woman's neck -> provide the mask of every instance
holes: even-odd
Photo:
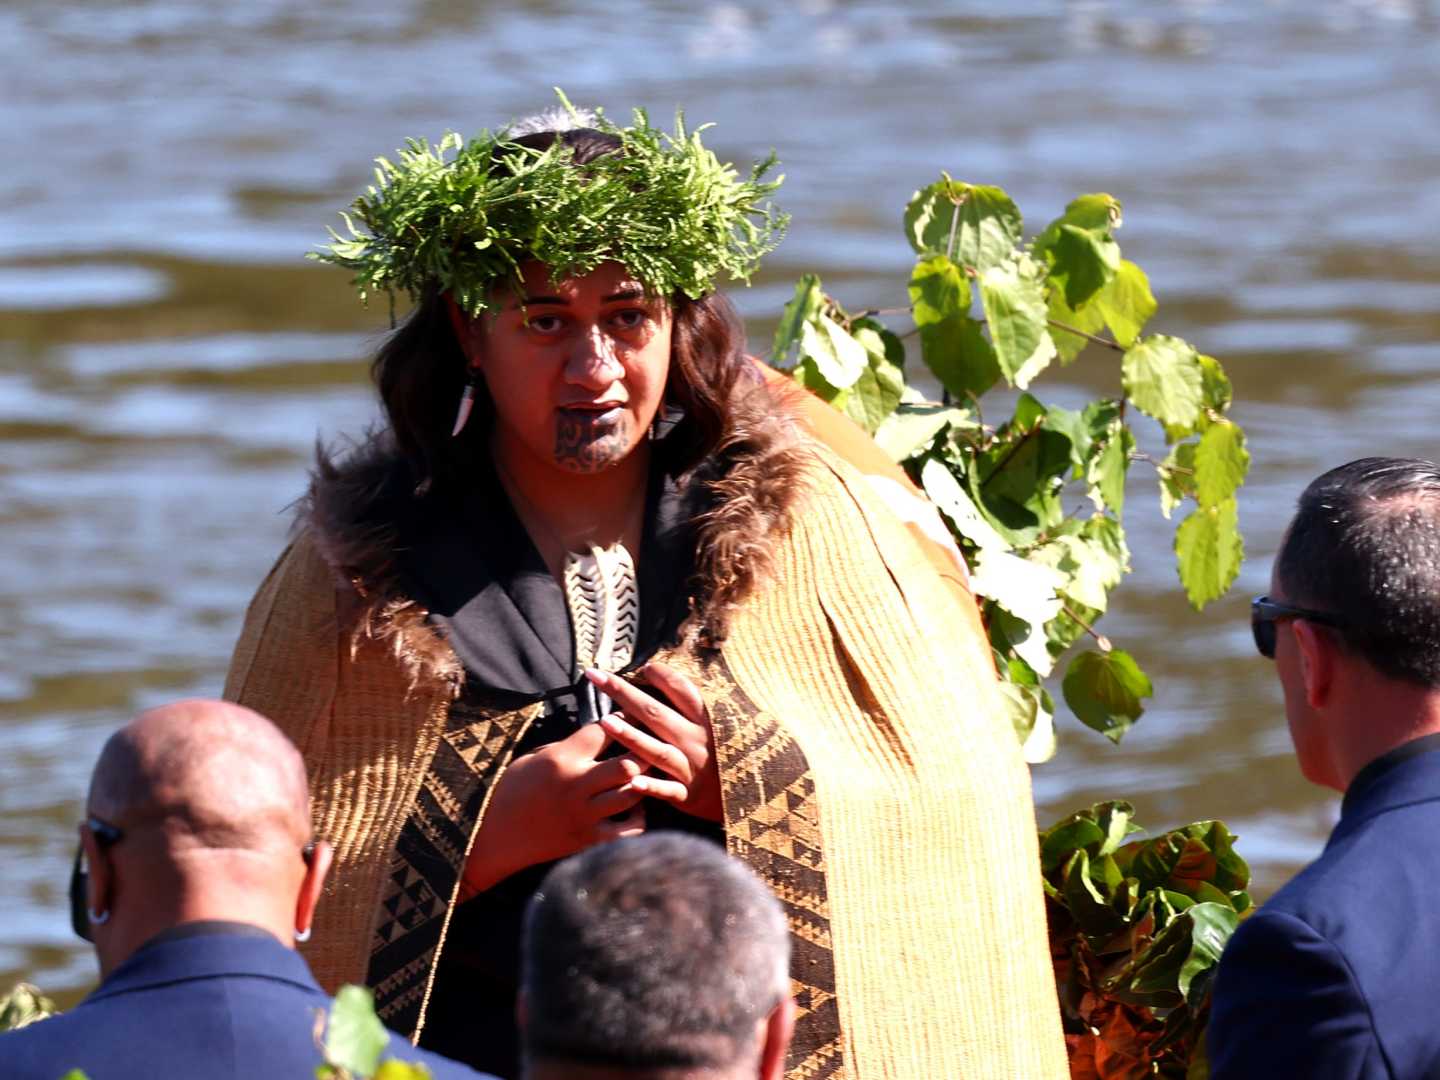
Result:
[[[611,468],[592,474],[571,473],[540,461],[522,452],[507,452],[503,445],[492,445],[493,459],[501,482],[517,514],[548,565],[555,571],[568,551],[583,550],[591,544],[604,547],[619,541],[638,554],[650,465],[650,447],[643,443]]]

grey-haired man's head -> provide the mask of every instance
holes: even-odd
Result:
[[[709,841],[680,833],[654,833],[589,849],[563,862],[549,874],[527,909],[523,945],[522,1023],[527,1075],[532,1078],[722,1078],[780,1077],[793,1023],[788,974],[789,935],[781,904],[745,865]]]

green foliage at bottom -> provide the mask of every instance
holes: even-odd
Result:
[[[1211,981],[1225,944],[1252,903],[1247,891],[1250,869],[1233,848],[1234,837],[1221,821],[1197,822],[1149,839],[1125,840],[1137,831],[1131,804],[1113,800],[1074,814],[1041,833],[1040,839],[1052,955],[1060,996],[1072,1077],[1096,1080],[1139,1080],[1142,1076],[1184,1080],[1205,1075],[1204,1044]]]
[[[32,985],[23,982],[15,985],[7,994],[0,998],[0,1032],[17,1030],[57,1012],[53,1002]]]
[[[431,1080],[429,1070],[422,1065],[404,1063],[393,1059],[379,1060],[388,1043],[388,1033],[376,1014],[372,992],[364,987],[348,984],[340,989],[331,1008],[321,1045],[326,1061],[314,1072],[318,1080]]]

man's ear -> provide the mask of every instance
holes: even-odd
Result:
[[[786,1056],[794,1031],[796,1016],[796,1006],[793,998],[787,992],[774,1008],[765,1022],[761,1052],[759,1076],[761,1080],[783,1080],[785,1073]]]
[[[1337,646],[1327,631],[1303,619],[1292,619],[1289,623],[1299,657],[1302,682],[1304,687],[1306,704],[1312,709],[1321,709],[1329,703],[1336,675]]]
[[[87,868],[87,894],[85,899],[90,911],[98,914],[109,911],[115,882],[112,866],[91,829],[82,824],[79,828],[80,840]]]
[[[325,881],[333,862],[334,850],[328,841],[322,839],[314,841],[312,852],[307,862],[306,872],[296,900],[295,927],[296,933],[308,936]]]

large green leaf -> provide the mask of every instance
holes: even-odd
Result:
[[[923,361],[955,398],[978,397],[990,389],[1000,377],[1001,372],[993,347],[982,336],[979,323],[968,315],[972,299],[970,285],[957,265],[942,255],[918,262],[909,284],[912,312],[920,332]]]
[[[825,380],[837,390],[842,390],[854,384],[869,367],[869,355],[865,347],[827,314],[822,313],[801,326],[800,348],[802,356],[812,361]]]
[[[785,306],[773,340],[771,355],[772,365],[788,370],[793,347],[799,342],[802,327],[814,319],[822,309],[824,300],[819,277],[814,274],[805,274],[798,281],[792,298]]]
[[[1070,449],[1071,461],[1079,473],[1091,451],[1092,433],[1083,413],[1051,405],[1043,407],[1045,425],[1050,429],[1063,435],[1070,440]]]
[[[1229,379],[1220,364],[1215,358],[1202,354],[1198,358],[1201,367],[1205,402],[1206,407],[1218,413],[1223,413],[1229,409],[1232,399],[1232,387]]]
[[[1002,710],[1009,719],[1022,748],[1022,754],[1028,764],[1040,764],[1052,758],[1056,747],[1053,711],[1044,705],[1048,697],[1040,687],[1021,686],[1013,682],[1001,680],[996,685]]]
[[[1214,968],[1225,945],[1238,923],[1237,914],[1223,904],[1193,904],[1173,918],[1160,934],[1129,964],[1107,982],[1107,987],[1119,1000],[1161,1008],[1180,1005]]]
[[[930,500],[949,518],[960,535],[981,550],[1009,551],[1011,544],[999,534],[982,513],[954,475],[941,461],[931,458],[924,462],[920,475],[921,484]]]
[[[1224,594],[1237,575],[1243,558],[1243,543],[1238,530],[1238,508],[1233,497],[1212,506],[1199,506],[1177,528],[1175,539],[1178,571],[1188,599],[1196,610],[1202,609],[1206,604]]]
[[[1104,319],[1097,304],[1091,303],[1079,309],[1073,309],[1065,302],[1064,289],[1052,288],[1047,293],[1047,314],[1049,330],[1062,362],[1068,363],[1081,353],[1089,342],[1085,334],[1096,335],[1105,328]],[[1081,333],[1067,332],[1065,326]]]
[[[868,316],[854,318],[850,323],[850,332],[869,352],[886,360],[893,365],[903,370],[905,363],[905,345],[900,337],[876,319]]]
[[[1023,389],[1054,358],[1056,350],[1047,328],[1048,311],[1041,280],[1036,277],[1030,264],[1017,260],[988,268],[979,278],[982,304],[998,364],[1008,382]]]
[[[1067,579],[1061,589],[1062,593],[1087,609],[1102,612],[1108,607],[1108,593],[1122,580],[1125,568],[1118,554],[1098,540],[1076,533],[1055,535],[1045,544],[1029,553],[1030,558],[1053,567]]]
[[[331,1008],[323,1046],[326,1063],[346,1070],[354,1077],[368,1077],[375,1071],[381,1053],[388,1043],[388,1033],[375,1014],[372,991],[356,985],[341,986]]]
[[[1126,351],[1122,363],[1122,384],[1128,397],[1143,412],[1170,427],[1192,430],[1200,416],[1203,404],[1203,375],[1196,350],[1181,339],[1156,334],[1138,342]]]
[[[914,403],[902,401],[874,434],[875,441],[894,461],[902,462],[929,447],[938,434],[952,427],[974,428],[975,422],[966,410],[930,402]]]
[[[1195,489],[1200,506],[1214,506],[1232,497],[1247,475],[1250,460],[1243,431],[1232,422],[1225,421],[1211,425],[1205,432],[1194,451]]]
[[[1015,621],[1007,628],[1012,646],[1020,657],[1042,676],[1049,674],[1054,662],[1046,646],[1044,627],[1060,610],[1062,602],[1057,591],[1065,579],[1052,569],[1002,550],[982,549],[977,556],[971,583],[977,593],[988,598]]]
[[[1121,223],[1120,203],[1110,195],[1101,193],[1081,196],[1071,202],[1061,216],[1049,224],[1036,239],[1033,247],[1034,255],[1045,263],[1052,294],[1063,294],[1065,306],[1073,311],[1082,310],[1090,299],[1113,279],[1120,260],[1119,248],[1113,240],[1112,229]]]
[[[57,1011],[54,1003],[31,984],[22,982],[16,984],[8,993],[0,997],[0,1032],[17,1030],[52,1015]]]
[[[793,380],[823,400],[837,407],[837,397],[845,391],[838,390],[826,379],[812,357],[802,355],[799,362],[790,372]]]
[[[1113,278],[1097,296],[1092,307],[1109,328],[1116,341],[1127,348],[1133,344],[1158,307],[1150,288],[1147,276],[1139,266],[1128,260],[1121,260]]]
[[[873,435],[898,406],[905,387],[903,371],[882,355],[867,350],[869,362],[858,378],[836,401],[847,415],[868,432]]]
[[[1134,822],[1134,806],[1128,802],[1118,800],[1100,803],[1071,815],[1041,834],[1041,864],[1044,871],[1049,872],[1069,859],[1076,849],[1085,849],[1092,858],[1114,854],[1128,835],[1141,830]]]
[[[1057,286],[1063,288],[1067,305],[1074,309],[1082,307],[1114,278],[1121,261],[1119,248],[1106,229],[1088,229],[1067,223],[1060,226],[1053,245],[1046,253],[1050,263],[1050,277]]]
[[[1101,451],[1088,463],[1085,476],[1088,485],[1099,498],[1102,507],[1110,509],[1119,517],[1123,515],[1126,477],[1134,444],[1134,438],[1128,427],[1117,420],[1108,432]]]
[[[1001,429],[992,445],[973,459],[974,476],[978,482],[975,488],[984,511],[1016,545],[1031,544],[1042,531],[1059,525],[1065,517],[1058,483],[1071,469],[1070,439],[1062,432],[1049,429],[1043,422],[1044,412],[1027,421],[1025,414],[1026,400],[1023,396],[1017,404],[1016,418]]]
[[[915,251],[922,256],[943,255],[964,266],[980,271],[1000,263],[1009,257],[1022,238],[1023,224],[1019,209],[1004,191],[997,187],[970,185],[947,177],[916,193],[906,208],[904,219],[906,235]]]
[[[1082,848],[1076,851],[1064,868],[1061,890],[1067,909],[1085,935],[1092,939],[1108,938],[1125,928],[1126,918],[1109,905],[1109,898],[1097,883],[1096,878],[1103,876],[1094,872],[1091,859],[1086,850]],[[1105,861],[1103,856],[1095,862]]]
[[[1083,723],[1118,743],[1129,728],[1143,713],[1142,699],[1153,695],[1153,687],[1149,679],[1130,655],[1123,650],[1113,649],[1108,652],[1087,651],[1075,657],[1069,665],[1062,685],[1063,695],[1067,704]]]
[[[1161,513],[1167,520],[1171,518],[1173,510],[1179,506],[1187,496],[1196,498],[1195,477],[1195,455],[1198,442],[1183,442],[1175,445],[1157,468],[1160,484]]]

